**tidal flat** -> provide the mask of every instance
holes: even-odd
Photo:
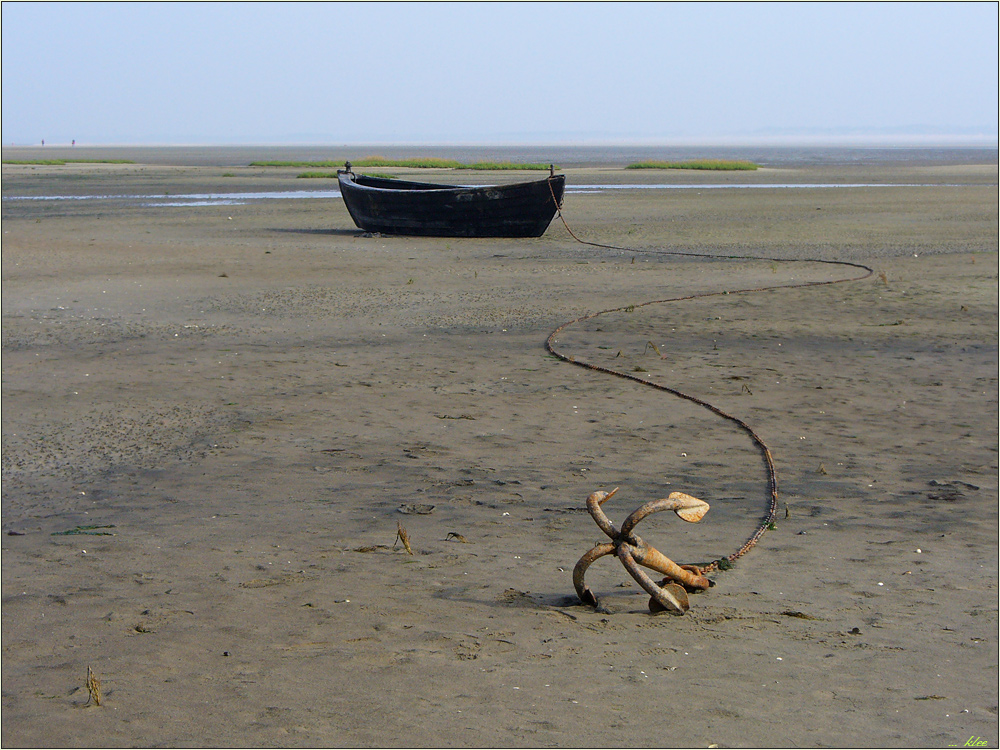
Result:
[[[998,739],[998,174],[996,149],[728,149],[656,153],[648,149],[104,148],[3,148],[4,160],[69,157],[132,162],[2,166],[2,741],[4,746],[690,746],[932,746]],[[558,163],[572,185],[684,184],[707,188],[568,191],[559,217],[538,240],[363,237],[338,197],[256,199],[236,204],[144,203],[136,197],[322,190],[296,168],[249,167],[251,160],[354,159],[379,154]],[[544,345],[554,328],[591,312],[618,309],[562,332],[558,344],[578,358],[690,394],[744,420],[768,443],[778,474],[778,518],[771,529],[680,616],[649,614],[646,595],[611,557],[586,574],[601,609],[579,603],[571,581],[574,563],[604,536],[585,510],[590,492],[621,488],[604,508],[616,525],[641,504],[679,490],[710,503],[697,525],[660,513],[642,523],[642,538],[679,563],[713,560],[734,553],[761,522],[770,500],[760,453],[742,431],[694,402],[552,358]],[[734,173],[625,170],[633,160],[747,158],[761,168]],[[398,175],[459,184],[536,178],[533,174],[397,169]],[[801,287],[860,274],[830,260],[871,267],[862,280]],[[100,682],[101,706],[87,689],[88,667]],[[107,196],[99,199],[21,200],[48,196]]]

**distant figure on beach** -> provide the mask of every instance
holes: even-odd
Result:
[[[43,138],[41,141],[41,145],[44,146],[45,144],[45,142]]]
[[[74,148],[75,146],[75,140],[74,138],[71,142],[71,144]]]

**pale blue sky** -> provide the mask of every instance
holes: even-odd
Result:
[[[374,143],[668,142],[754,139],[777,135],[982,135],[996,140],[998,124],[998,7],[996,3],[793,4],[649,3],[294,4],[50,3],[4,2],[2,8],[2,142],[11,143],[145,144]]]

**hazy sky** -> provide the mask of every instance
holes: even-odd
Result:
[[[401,143],[634,142],[755,138],[779,134],[979,134],[996,139],[998,124],[998,7],[996,3],[776,4],[432,3],[228,4],[3,2],[2,9],[2,143],[154,144],[159,143]]]

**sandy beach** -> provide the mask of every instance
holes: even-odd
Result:
[[[538,240],[362,237],[339,198],[260,199],[195,206],[184,196],[336,189],[336,181],[296,179],[302,169],[248,167],[254,151],[78,149],[3,149],[4,160],[62,156],[135,159],[133,164],[4,165],[2,240],[2,744],[6,747],[481,747],[937,747],[998,744],[998,176],[996,150],[844,159],[835,152],[779,158],[750,173],[635,172],[622,161],[574,152],[561,162],[569,187],[673,183],[689,187],[568,191],[563,214],[577,236],[627,251],[578,244],[557,218]],[[742,431],[694,402],[557,360],[544,349],[551,330],[590,312],[633,306],[565,330],[559,345],[576,356],[704,399],[751,425],[773,451],[779,490],[778,523],[681,616],[649,614],[646,595],[612,557],[596,562],[586,576],[602,607],[580,604],[572,584],[572,567],[603,535],[584,507],[590,492],[620,488],[604,508],[616,524],[647,501],[681,490],[712,506],[698,525],[662,512],[641,522],[641,536],[678,563],[712,561],[736,551],[762,521],[770,498],[760,454]],[[427,171],[419,179],[456,183],[526,180],[525,174]],[[790,288],[639,306],[648,301],[776,285]],[[864,263],[876,272],[865,280],[809,287],[791,285],[856,277],[859,269],[813,261]],[[101,706],[90,701],[88,666],[101,682]],[[327,158],[367,156],[341,148]],[[401,524],[413,554],[396,538]]]

